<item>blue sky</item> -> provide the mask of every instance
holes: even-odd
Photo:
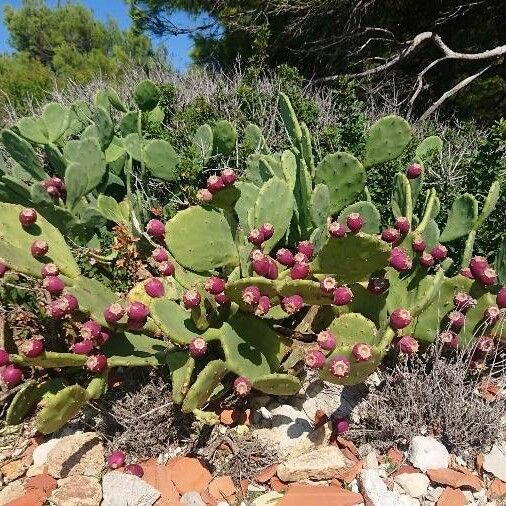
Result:
[[[130,19],[128,15],[128,8],[126,4],[123,0],[81,0],[80,2],[76,1],[71,1],[71,3],[82,3],[93,10],[98,19],[105,20],[109,17],[115,19],[121,28],[127,28],[130,24]],[[166,46],[172,63],[177,69],[184,70],[190,63],[189,53],[192,43],[188,36],[179,36],[177,37],[172,37],[161,40],[154,39],[153,41],[156,46],[162,44]],[[8,41],[8,33],[2,19],[0,26],[0,52],[6,52],[11,50]],[[18,9],[22,5],[22,0],[1,0],[0,5],[10,5]],[[191,21],[185,13],[182,12],[175,15],[174,20],[177,24]],[[58,0],[45,0],[49,6],[57,6]],[[60,0],[60,3],[65,3],[65,1]]]

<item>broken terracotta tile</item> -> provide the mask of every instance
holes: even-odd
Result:
[[[166,466],[170,472],[172,480],[178,491],[181,495],[187,492],[194,491],[200,492],[206,489],[211,481],[212,477],[209,471],[198,459],[189,457],[177,457],[171,460]]]
[[[454,489],[448,486],[443,492],[439,498],[436,504],[438,506],[463,506],[467,504],[467,500],[463,493],[458,489]]]
[[[425,472],[431,481],[442,485],[446,485],[455,489],[464,487],[469,488],[475,491],[480,491],[483,487],[483,483],[477,476],[460,472],[452,469],[429,469]]]
[[[259,483],[265,483],[269,481],[276,473],[277,468],[279,463],[275,463],[262,470],[255,478],[255,480]]]
[[[213,479],[209,485],[208,490],[212,497],[218,500],[225,500],[229,499],[234,495],[236,491],[235,486],[230,476],[220,476]]]
[[[319,506],[353,506],[363,503],[364,499],[361,494],[352,492],[339,487],[333,486],[324,487],[305,485],[291,485],[284,496],[276,506],[308,506],[311,504],[316,504]]]
[[[495,478],[490,485],[487,492],[487,496],[491,499],[500,498],[506,496],[506,483],[501,480],[497,478]]]
[[[153,457],[142,463],[142,465],[144,472],[142,479],[148,483],[160,492],[161,496],[157,501],[156,505],[160,506],[168,504],[178,504],[180,496],[176,487],[172,481],[171,472],[168,467],[160,464]]]

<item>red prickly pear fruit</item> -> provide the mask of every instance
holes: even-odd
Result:
[[[213,194],[221,190],[225,187],[225,184],[221,176],[220,176],[212,175],[214,176],[210,176],[207,180],[207,189]]]
[[[186,309],[191,309],[196,307],[200,305],[201,301],[201,296],[199,292],[195,290],[191,289],[184,292],[183,297],[183,302]]]
[[[485,269],[482,273],[476,276],[476,279],[483,285],[488,286],[492,286],[496,284],[497,282],[497,275],[494,269],[493,269],[489,267]]]
[[[395,222],[394,226],[402,235],[406,235],[409,231],[411,227],[409,220],[405,217],[398,217]]]
[[[473,277],[478,278],[485,270],[485,269],[489,268],[489,264],[486,258],[482,256],[474,256],[470,261],[469,267]]]
[[[297,294],[285,297],[281,300],[281,304],[282,308],[286,313],[290,314],[294,314],[299,311],[304,307],[304,301],[302,296]]]
[[[351,213],[346,219],[346,223],[348,228],[352,233],[356,233],[360,231],[362,228],[364,224],[364,220],[363,219],[359,213]]]
[[[400,238],[400,234],[398,230],[394,228],[387,228],[382,231],[381,238],[384,241],[390,244],[393,244],[398,242]]]
[[[5,274],[8,270],[8,266],[2,261],[0,259],[0,278],[3,278]]]
[[[155,298],[162,298],[165,293],[165,289],[163,284],[161,280],[154,277],[147,280],[144,284],[144,290],[150,297]]]
[[[260,316],[264,315],[268,313],[271,307],[271,302],[268,296],[261,296],[258,301],[258,304],[255,310],[255,315]]]
[[[102,354],[98,353],[90,356],[87,360],[86,365],[87,369],[91,372],[96,374],[101,372],[108,367],[107,357]]]
[[[260,229],[264,237],[264,241],[268,240],[273,236],[274,232],[274,227],[271,223],[267,222],[260,227]]]
[[[380,295],[386,291],[389,287],[389,280],[384,277],[370,277],[367,288],[368,292],[374,295]]]
[[[328,351],[333,350],[336,346],[337,341],[336,337],[333,333],[328,330],[324,330],[319,332],[317,336],[317,342],[322,349]]]
[[[148,307],[142,303],[137,301],[133,301],[128,304],[127,311],[127,315],[130,320],[136,321],[140,322],[145,320],[149,316],[150,312]]]
[[[419,264],[426,268],[427,268],[431,267],[435,262],[434,258],[431,254],[427,252],[423,252],[419,259]]]
[[[234,391],[240,396],[243,397],[247,396],[250,392],[252,388],[252,384],[250,380],[243,376],[239,376],[241,377],[236,378],[233,384]]]
[[[60,190],[55,186],[51,184],[47,184],[46,189],[47,192],[49,196],[54,197],[59,197],[60,195]]]
[[[496,299],[496,303],[499,308],[502,309],[506,308],[506,287],[502,287],[497,294]]]
[[[434,258],[436,261],[440,261],[444,260],[447,256],[448,252],[447,248],[443,245],[439,244],[432,248],[431,253]]]
[[[329,365],[329,370],[332,375],[339,378],[343,378],[348,376],[350,372],[351,368],[350,361],[346,357],[338,355],[331,358]]]
[[[7,366],[2,370],[1,374],[1,378],[7,387],[10,388],[14,387],[21,383],[23,376],[22,370],[12,364]]]
[[[142,467],[138,464],[129,464],[125,467],[123,472],[126,474],[131,474],[140,478],[144,475],[144,471]]]
[[[152,258],[155,262],[166,262],[168,259],[168,253],[164,248],[160,247],[156,247],[153,251],[151,256]]]
[[[26,341],[22,344],[20,348],[23,355],[24,355],[28,358],[34,358],[39,356],[43,353],[45,349],[44,342],[40,339],[33,338]]]
[[[489,353],[494,350],[495,346],[494,339],[489,336],[481,336],[478,340],[476,344],[477,349],[482,352],[485,353]]]
[[[396,247],[391,250],[389,261],[389,265],[393,268],[398,271],[406,271],[412,269],[412,262],[407,253],[402,247]]]
[[[99,323],[93,320],[89,320],[82,324],[80,331],[80,334],[83,339],[88,340],[94,340],[98,338],[102,329]]]
[[[308,276],[310,271],[309,264],[307,263],[295,263],[293,267],[291,268],[290,275],[291,279],[295,280],[300,279],[304,279]]]
[[[490,325],[494,324],[500,319],[501,315],[501,310],[496,306],[489,306],[484,312],[484,317],[486,320]]]
[[[199,202],[204,203],[208,203],[212,201],[213,195],[207,188],[205,189],[201,189],[197,191],[196,197]]]
[[[397,348],[400,353],[408,355],[416,353],[418,351],[419,347],[418,341],[414,337],[409,335],[405,335],[400,338],[397,342]]]
[[[19,214],[19,220],[22,226],[24,227],[28,227],[34,224],[37,220],[37,214],[35,210],[36,209],[28,208],[24,208]]]
[[[111,336],[110,332],[106,329],[102,328],[102,329],[99,336],[96,341],[98,346],[102,346],[103,345],[109,340]]]
[[[419,177],[422,173],[423,171],[423,166],[417,163],[413,163],[409,165],[408,166],[406,170],[406,176],[410,179],[415,179]]]
[[[257,306],[261,297],[261,293],[258,287],[254,286],[247,286],[242,292],[242,298],[243,302],[251,306]]]
[[[8,352],[4,349],[0,348],[0,367],[2,367],[9,364],[10,362],[10,357]]]
[[[117,450],[108,455],[107,460],[107,466],[111,469],[116,469],[122,467],[125,463],[126,457],[124,452],[120,451]]]
[[[166,276],[170,276],[174,275],[175,271],[175,265],[170,261],[165,261],[167,262],[162,262],[158,265],[158,269],[161,275]]]
[[[349,424],[350,426],[348,419],[344,418],[338,418],[333,421],[333,430],[337,435],[341,435],[345,433],[349,430]]]
[[[44,278],[51,276],[58,276],[59,274],[59,268],[53,263],[47,263],[42,266],[41,271],[41,276]]]
[[[313,259],[312,258],[314,254],[314,248],[313,244],[309,241],[302,241],[298,243],[297,248],[298,253],[301,253],[305,255],[307,260]],[[297,261],[297,259],[294,260]]]
[[[411,314],[409,310],[403,308],[399,308],[394,310],[391,314],[389,320],[390,325],[394,330],[402,329],[406,327],[411,323],[412,319]]]
[[[59,178],[55,176],[52,177],[45,181],[46,185],[47,186],[51,186],[55,187],[58,191],[65,191],[65,185],[63,181]]]
[[[229,168],[225,168],[227,169],[222,170],[221,175],[222,180],[225,185],[227,186],[232,184],[236,181],[237,177],[236,173],[233,169]]]
[[[43,279],[43,287],[51,294],[58,294],[62,292],[65,286],[64,282],[60,277],[56,276],[48,276]]]
[[[462,312],[453,310],[447,316],[450,326],[451,330],[459,331],[464,325],[465,323],[465,316]]]
[[[369,361],[372,357],[372,349],[368,344],[364,343],[356,343],[352,349],[352,353],[355,359],[360,362]]]
[[[419,253],[423,253],[425,249],[426,245],[426,244],[422,237],[417,235],[412,240],[412,248],[415,252]]]
[[[267,279],[274,280],[278,278],[278,267],[275,261],[269,257],[268,256],[269,264],[269,269],[267,275],[266,274]]]
[[[293,253],[289,250],[285,248],[282,248],[278,250],[276,254],[276,258],[279,263],[284,266],[291,267],[295,262]]]
[[[63,297],[53,301],[49,304],[48,313],[51,318],[56,320],[62,318],[66,314],[70,313],[70,307],[68,301]]]
[[[216,295],[223,292],[225,289],[225,281],[218,277],[214,277],[215,276],[208,278],[208,279],[205,284],[205,288],[207,292],[213,295]]]
[[[461,275],[469,279],[474,279],[474,277],[469,267],[465,267],[460,270],[460,275]]]
[[[458,341],[458,335],[454,332],[450,330],[448,330],[440,333],[439,337],[442,343],[450,347],[455,348],[457,347]]]
[[[341,238],[345,236],[346,234],[346,228],[343,224],[336,221],[334,221],[329,224],[328,229],[328,234],[333,238]]]
[[[473,299],[470,295],[463,292],[457,292],[454,296],[453,301],[455,309],[463,313],[465,312],[473,306]]]
[[[128,330],[134,331],[138,331],[143,329],[147,322],[147,317],[143,319],[139,320],[134,319],[129,317],[127,320],[127,326]]]
[[[104,311],[104,317],[107,323],[116,323],[124,317],[125,311],[121,304],[117,303],[113,303],[107,307]]]
[[[260,276],[267,276],[269,272],[270,265],[270,261],[268,256],[263,253],[262,251],[257,249],[258,250],[253,250],[250,256],[251,261],[253,269],[256,274]]]
[[[333,293],[333,304],[339,306],[343,306],[348,304],[352,301],[353,297],[353,293],[349,287],[345,285],[343,285],[336,288]]]
[[[31,253],[34,258],[42,257],[47,254],[49,247],[47,242],[43,240],[37,240],[32,243],[31,248]]]
[[[248,237],[248,241],[252,244],[257,246],[261,246],[265,239],[262,229],[253,229],[249,232]]]
[[[332,295],[337,286],[337,281],[332,277],[325,277],[320,283],[320,289],[324,294],[328,295]]]
[[[68,307],[67,308],[67,314],[69,314],[79,309],[79,305],[78,300],[74,295],[67,293],[66,293],[62,295],[62,300],[63,298],[66,302]]]
[[[218,305],[223,306],[230,304],[230,298],[223,292],[219,294],[216,294],[214,297],[215,301]]]
[[[147,223],[146,230],[147,234],[151,237],[159,239],[163,238],[165,234],[165,226],[163,222],[157,219],[152,219]]]
[[[73,353],[81,355],[86,355],[90,353],[93,349],[94,345],[92,341],[88,340],[82,340],[82,341],[74,343],[71,348],[72,349]]]
[[[189,350],[191,357],[198,358],[203,356],[206,354],[208,347],[207,343],[202,337],[197,337],[191,341],[189,345]]]
[[[321,351],[317,350],[313,350],[306,354],[305,359],[305,363],[307,367],[314,369],[321,369],[325,362],[325,355]]]

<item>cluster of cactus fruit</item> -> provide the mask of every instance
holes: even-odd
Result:
[[[424,165],[442,145],[438,137],[429,137],[417,146],[415,158],[404,173],[394,174],[392,197],[393,227],[380,230],[380,216],[366,189],[366,169],[398,157],[412,140],[410,126],[397,116],[385,117],[371,126],[362,162],[348,153],[336,152],[315,163],[308,127],[299,123],[286,95],[280,94],[280,113],[292,147],[280,154],[269,152],[258,128],[248,131],[256,146],[239,175],[229,168],[209,177],[206,188],[197,193],[201,204],[182,210],[166,223],[154,218],[148,222],[141,238],[152,248],[146,263],[153,275],[137,284],[129,293],[119,297],[97,280],[83,276],[61,232],[34,209],[14,203],[0,203],[0,276],[7,277],[10,272],[42,280],[42,287],[49,293],[48,314],[62,325],[79,329],[70,336],[69,353],[46,350],[42,339],[31,339],[19,346],[19,353],[0,352],[1,377],[9,387],[20,383],[32,367],[34,376],[15,395],[7,414],[8,423],[18,423],[37,406],[38,429],[47,434],[73,417],[88,400],[99,398],[107,389],[107,371],[116,366],[169,366],[174,399],[184,410],[205,418],[201,409],[230,392],[245,398],[253,389],[270,394],[291,395],[301,390],[301,372],[307,368],[318,372],[322,379],[339,384],[355,384],[363,381],[378,367],[387,352],[410,354],[438,338],[450,348],[473,346],[477,365],[503,340],[506,299],[506,248],[497,253],[495,270],[484,258],[471,256],[476,232],[494,208],[501,188],[494,183],[480,213],[476,199],[467,193],[455,200],[442,233],[436,222],[440,205],[435,189],[426,190],[424,202],[419,202],[424,175]],[[82,367],[90,377],[87,388],[58,379],[37,380],[39,368]],[[452,261],[444,244],[467,236],[460,273],[447,278]],[[207,128],[197,133],[202,139]]]

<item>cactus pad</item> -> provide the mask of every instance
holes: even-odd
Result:
[[[311,196],[310,207],[311,220],[314,226],[323,228],[326,224],[327,219],[330,215],[330,193],[328,188],[325,184],[321,183],[316,185]]]
[[[352,213],[359,213],[361,216],[364,222],[361,232],[369,234],[378,234],[379,232],[381,219],[380,214],[376,207],[372,203],[365,201],[360,201],[346,207],[339,215],[338,220],[341,223],[346,224],[347,217]]]
[[[145,80],[140,83],[136,86],[134,93],[134,98],[140,110],[145,111],[150,111],[156,107],[160,99],[160,90],[151,80]]]
[[[159,139],[155,139],[146,143],[143,149],[144,160],[147,168],[153,177],[168,181],[174,181],[177,177],[176,169],[179,162],[179,157],[169,142]]]
[[[275,373],[271,374],[267,374],[256,378],[252,383],[253,388],[270,395],[280,395],[284,396],[297,394],[300,390],[302,385],[299,379],[295,376],[288,374]]]
[[[230,154],[235,149],[237,138],[237,131],[233,124],[226,120],[220,120],[214,125],[213,132],[214,151],[217,153],[225,156]]]
[[[168,354],[166,359],[171,373],[173,399],[177,404],[181,404],[190,387],[192,374],[195,368],[195,359],[186,351],[177,351]]]
[[[468,235],[471,230],[478,217],[478,203],[475,197],[467,193],[462,195],[461,195],[453,202],[451,210],[450,210],[445,228],[441,234],[440,241],[443,242],[450,242],[464,236]]]

